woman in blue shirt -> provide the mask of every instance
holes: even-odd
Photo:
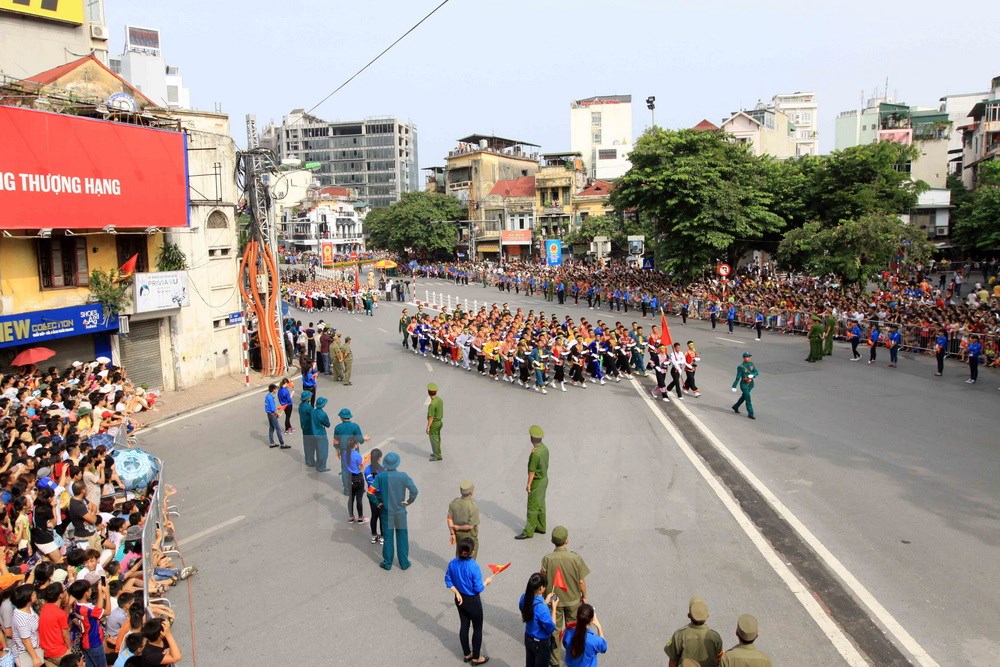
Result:
[[[970,343],[967,350],[968,356],[968,361],[970,369],[970,379],[965,382],[970,384],[975,384],[978,378],[978,368],[982,351],[982,346],[979,335],[972,335]]]
[[[547,667],[550,660],[552,635],[556,629],[556,608],[558,599],[553,592],[543,598],[547,584],[547,577],[541,573],[533,573],[528,580],[525,593],[521,597],[518,605],[521,612],[522,620],[525,624],[526,667]]]
[[[606,653],[608,647],[603,635],[603,631],[592,606],[585,603],[580,606],[577,613],[575,627],[568,628],[564,634],[562,641],[565,651],[565,661],[567,667],[598,667],[597,654]],[[590,629],[591,623],[595,629]]]
[[[480,594],[492,580],[492,576],[483,581],[479,566],[472,557],[475,545],[473,538],[465,537],[458,541],[458,557],[451,560],[445,574],[445,585],[453,591],[460,620],[460,631],[459,635],[465,662],[475,665],[482,665],[489,661],[489,657],[480,655],[482,642],[483,610]],[[469,636],[470,625],[472,629],[472,641],[470,647]]]
[[[856,321],[849,332],[849,339],[852,349],[852,356],[851,361],[857,361],[861,356],[858,352],[858,346],[861,340],[861,329],[858,323]]]

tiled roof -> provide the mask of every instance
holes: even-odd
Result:
[[[127,87],[135,97],[140,98],[147,106],[159,106],[124,79],[105,65],[95,55],[91,54],[29,77],[26,81],[43,85],[49,85],[55,83],[64,76],[91,60],[99,67],[109,73]]]
[[[507,197],[534,197],[535,193],[535,176],[525,176],[511,180],[501,180],[497,182],[489,194]]]
[[[613,185],[610,181],[604,180],[596,180],[591,185],[576,194],[577,197],[596,196],[604,196],[609,195],[612,189]]]
[[[318,193],[319,196],[334,197],[349,197],[351,194],[350,189],[342,187],[331,186],[327,187],[319,188]]]
[[[718,131],[720,128],[706,119],[704,119],[690,129],[700,131]]]

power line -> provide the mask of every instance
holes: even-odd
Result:
[[[304,118],[324,103],[331,97],[342,89],[377,61],[390,50],[451,0],[443,0],[442,2],[399,37],[370,61],[339,86],[306,112],[299,118]]]

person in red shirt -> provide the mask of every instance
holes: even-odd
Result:
[[[52,583],[42,589],[40,596],[44,601],[39,614],[39,645],[43,649],[46,659],[57,660],[70,652],[70,636],[67,611],[68,601],[68,596],[61,583]]]

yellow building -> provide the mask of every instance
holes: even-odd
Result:
[[[583,188],[585,181],[583,161],[581,154],[576,152],[547,154],[543,155],[543,165],[535,176],[536,196],[535,235],[538,239],[553,238],[561,238],[579,226],[579,219],[574,211],[573,196]]]

